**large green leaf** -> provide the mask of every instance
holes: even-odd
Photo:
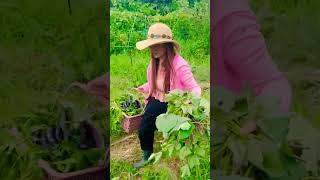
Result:
[[[248,160],[257,167],[261,169],[263,169],[263,158],[262,149],[261,145],[258,140],[254,139],[253,139],[248,142]]]
[[[185,165],[181,167],[181,171],[182,173],[181,177],[191,176],[189,175],[191,175],[190,171],[189,166],[190,165],[186,164]]]
[[[149,156],[148,161],[150,161],[154,159],[155,160],[153,164],[156,164],[158,161],[159,163],[159,161],[162,156],[162,152],[161,151],[157,153],[152,153],[150,157]]]
[[[179,139],[183,139],[187,138],[192,134],[192,130],[194,129],[190,128],[187,130],[180,130],[178,134]]]
[[[178,130],[180,129],[180,125],[182,125],[183,128],[187,128],[189,126],[186,124],[182,124],[191,119],[183,117],[173,114],[162,114],[158,116],[156,122],[157,129],[161,132],[170,132],[170,130],[175,129],[173,130]]]
[[[184,114],[192,114],[192,105],[188,104],[184,105],[182,105],[181,108]]]
[[[199,147],[195,147],[195,153],[200,156],[203,157],[205,156],[205,150],[203,148]]]
[[[190,149],[186,146],[183,146],[180,150],[179,157],[182,161],[183,160],[189,155],[192,153]]]
[[[273,151],[275,152],[264,152],[263,155],[263,162],[265,170],[268,174],[269,176],[273,177],[277,177],[286,175],[286,170],[285,165],[284,165],[282,160],[281,155],[278,151]]]
[[[312,172],[316,172],[319,170],[318,163],[316,162],[320,161],[320,145],[319,141],[320,137],[320,133],[315,129],[312,126],[310,122],[306,119],[299,117],[295,117],[291,119],[289,127],[290,129],[287,137],[288,141],[298,141],[302,146],[306,148],[302,150],[302,153],[301,157],[305,162],[305,168],[308,170]]]
[[[200,162],[198,157],[194,155],[190,156],[187,158],[187,159],[189,166],[191,169],[196,166],[200,165]]]
[[[290,117],[288,116],[280,116],[278,117],[271,117],[259,119],[257,122],[258,126],[270,137],[273,138],[274,141],[280,142],[284,140],[285,139],[288,132],[289,120]]]
[[[175,146],[174,144],[169,144],[166,146],[166,150],[167,148],[169,155],[168,153],[169,157],[171,157],[174,150]]]
[[[160,132],[165,132],[167,133],[176,126],[177,122],[178,122],[179,116],[178,116],[171,114],[162,114],[158,116],[156,120],[156,124],[157,128]]]
[[[182,123],[178,126],[178,131],[179,129],[184,130],[189,130],[191,127],[190,123],[188,123],[187,121]]]
[[[246,165],[246,158],[245,160],[247,148],[240,140],[236,139],[229,141],[228,146],[231,151],[233,154],[233,162],[234,162],[236,166],[240,167],[244,165]]]

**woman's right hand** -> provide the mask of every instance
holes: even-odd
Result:
[[[139,87],[133,89],[135,90],[139,93],[145,97],[149,96],[148,95],[144,90],[143,88]]]
[[[133,89],[137,90],[136,91],[142,94],[144,93],[144,89],[140,87],[138,87]]]

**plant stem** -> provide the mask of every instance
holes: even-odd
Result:
[[[191,122],[195,124],[196,124],[209,125],[209,123],[205,123],[197,122]]]

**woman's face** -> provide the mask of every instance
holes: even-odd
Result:
[[[166,51],[166,45],[164,44],[158,44],[150,46],[151,52],[154,58],[160,58],[165,55]]]

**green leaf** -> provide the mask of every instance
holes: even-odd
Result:
[[[155,153],[152,153],[148,159],[148,161],[150,161],[154,159],[155,159]]]
[[[165,132],[168,133],[172,130],[179,130],[181,125],[187,121],[190,121],[190,119],[185,117],[183,117],[173,114],[162,114],[158,116],[156,122],[157,129],[161,132]],[[186,124],[181,127],[186,128],[189,126]]]
[[[317,172],[318,170],[318,166],[317,162],[320,161],[320,146],[319,141],[320,137],[319,133],[316,129],[312,127],[311,123],[306,119],[299,117],[295,117],[291,119],[289,127],[290,129],[287,138],[290,142],[290,140],[294,140],[296,141],[298,139],[302,146],[307,148],[302,150],[302,154],[301,157],[305,162],[305,168],[309,171],[313,172]]]
[[[175,147],[176,151],[179,151],[182,147],[180,143],[177,143]]]
[[[162,156],[162,151],[159,151],[161,152],[151,154],[151,155],[148,159],[148,161],[151,161],[153,158],[155,160],[153,164],[156,164],[158,161],[159,163],[159,161]]]
[[[162,152],[161,151],[157,153],[156,152],[154,164],[158,162],[160,159],[162,155]]]
[[[274,140],[280,142],[285,138],[288,132],[289,121],[289,117],[287,116],[283,116],[279,117],[271,117],[259,119],[257,122],[257,124],[262,130],[263,131]]]
[[[196,166],[200,165],[200,162],[198,157],[194,155],[191,156],[187,158],[189,159],[187,159],[190,169],[191,169]]]
[[[182,161],[183,160],[189,155],[192,153],[188,147],[187,146],[183,146],[180,150],[179,157]]]
[[[189,130],[180,130],[178,134],[179,139],[185,139],[189,137],[192,133],[193,129],[191,128],[187,129]]]
[[[207,100],[203,98],[202,98],[200,102],[200,106],[203,107],[204,107],[204,109],[205,115],[209,117],[210,115],[210,102]]]
[[[286,173],[286,170],[282,161],[281,160],[281,155],[279,152],[275,151],[273,152],[264,152],[263,155],[263,161],[264,167],[266,171],[269,175],[273,177],[282,176]]]
[[[183,166],[182,165],[181,170],[182,174],[181,177],[191,176],[189,175],[191,175],[190,170],[188,164],[187,164]]]
[[[192,121],[188,118],[179,116],[176,116],[177,120],[177,123],[173,130],[176,131],[180,130],[182,128],[186,130],[187,130],[191,127],[188,126],[191,126],[189,122],[188,124],[188,121]]]
[[[186,104],[188,105],[182,105],[181,108],[184,114],[192,114],[192,105]]]
[[[169,138],[169,133],[163,132],[163,137],[165,140]]]
[[[170,114],[162,114],[158,116],[156,120],[156,124],[157,128],[160,132],[165,132],[167,133],[176,126],[178,120],[176,115]]]
[[[240,167],[247,164],[245,163],[247,163],[245,158],[246,156],[247,147],[238,139],[237,139],[230,141],[228,144],[229,149],[230,149],[233,154],[233,162],[239,167]]]
[[[285,165],[289,175],[291,176],[291,178],[292,180],[294,176],[296,180],[300,179],[302,179],[308,174],[306,174],[307,172],[303,164],[298,161],[295,160],[297,159],[286,157],[286,160]]]
[[[205,150],[204,149],[200,147],[196,147],[195,149],[195,153],[200,156],[205,157]]]
[[[181,124],[180,123],[179,129],[185,130],[189,130],[191,127],[190,123],[186,122],[185,122]]]
[[[166,147],[169,153],[169,155],[168,153],[169,157],[171,157],[174,150],[175,146],[174,144],[168,144],[167,147]]]
[[[299,116],[293,116],[293,117],[290,121],[289,127],[289,131],[287,137],[288,140],[302,139],[302,141],[310,139],[310,137],[320,136],[319,135],[319,131],[312,127],[312,125],[308,120],[303,118]]]
[[[248,150],[248,160],[257,167],[263,170],[263,156],[261,148],[261,145],[258,140],[254,139],[250,140],[247,148]]]

